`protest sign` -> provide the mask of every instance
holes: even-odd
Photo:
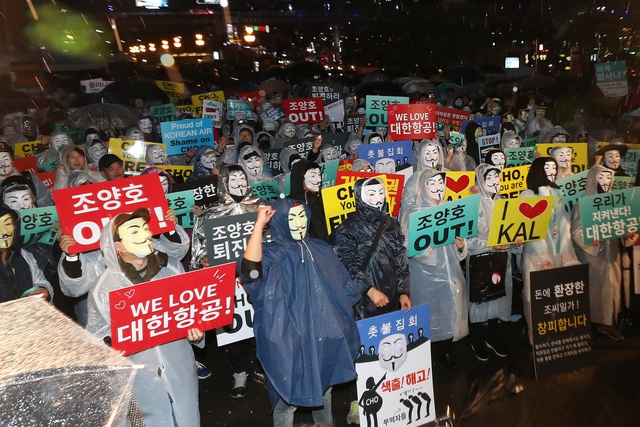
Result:
[[[589,265],[583,264],[575,266],[536,271],[531,272],[531,305],[533,332],[533,355],[536,380],[561,373],[575,370],[593,365],[593,353],[591,332],[589,292]]]
[[[37,173],[35,174],[43,183],[49,190],[53,190],[53,187],[55,183],[55,178],[56,172],[46,172],[42,173]]]
[[[385,143],[362,145],[358,146],[358,158],[366,160],[373,165],[375,173],[388,173],[393,174],[400,173],[405,175],[405,179],[412,175],[413,171],[412,165],[413,161],[412,141],[398,141]]]
[[[227,101],[227,119],[233,120],[237,117],[244,116],[248,120],[253,120],[253,108],[251,103],[244,101],[231,99]]]
[[[189,190],[193,192],[195,204],[204,208],[209,206],[218,201],[217,191],[218,175],[213,175],[198,180],[185,182],[178,184],[173,188],[174,192]]]
[[[235,279],[234,309],[233,320],[230,324],[216,329],[217,346],[220,347],[250,338],[254,337],[253,328],[252,330],[254,313],[253,305],[249,302],[249,298],[239,278]]]
[[[640,191],[635,188],[582,197],[579,204],[585,245],[590,245],[596,240],[602,242],[626,237],[630,233],[638,233],[638,221],[640,217]]]
[[[197,328],[204,332],[231,323],[233,315],[233,296],[235,276],[235,263],[199,270],[122,288],[109,292],[109,300],[112,346],[114,350],[123,351],[125,356],[131,354],[186,337],[188,329]]]
[[[394,141],[401,140],[429,139],[436,137],[435,116],[435,104],[416,104],[412,105],[406,104],[394,104],[388,107],[389,134]]]
[[[637,176],[638,168],[638,161],[640,158],[640,150],[629,150],[626,156],[621,161],[620,167],[628,174],[634,177]]]
[[[393,426],[420,425],[428,424],[436,420],[430,336],[430,306],[426,304],[412,307],[410,312],[398,311],[358,321],[357,324],[360,335],[360,353],[356,356],[355,365],[358,376],[357,382],[359,414],[361,420],[368,420],[367,425]]]
[[[444,199],[448,201],[456,200],[467,197],[471,195],[471,189],[475,182],[475,172],[471,171],[446,171],[446,187]]]
[[[571,143],[541,143],[537,144],[537,151],[542,156],[550,157],[551,149],[555,147],[565,147],[569,146],[573,149],[571,169],[573,173],[577,173],[585,171],[589,168],[587,166],[588,158],[588,143]]]
[[[179,183],[185,182],[189,178],[193,172],[195,166],[173,165],[155,165],[153,166],[158,167],[166,171],[171,174],[175,181]]]
[[[276,200],[280,198],[280,193],[278,187],[278,182],[274,180],[270,181],[258,182],[253,183],[249,183],[249,187],[251,188],[253,193],[257,195],[263,199],[267,201],[272,200]]]
[[[336,184],[336,179],[338,168],[340,161],[339,159],[335,159],[327,162],[319,163],[320,168],[322,173],[322,188],[326,188],[332,186]]]
[[[150,211],[149,228],[154,235],[174,230],[174,224],[164,218],[169,206],[157,174],[151,174],[81,186],[56,190],[52,192],[54,200],[56,206],[65,206],[58,213],[62,232],[73,237],[76,243],[69,248],[69,254],[74,254],[100,248],[100,231],[108,221],[120,213],[132,212],[139,208],[146,208]]]
[[[352,132],[357,133],[359,129],[362,122],[366,116],[361,114],[350,114],[344,116],[345,124],[345,131],[348,135]]]
[[[635,187],[635,183],[636,177],[614,176],[614,179],[612,187],[612,191],[616,191],[623,190]]]
[[[323,101],[325,106],[332,104],[338,101],[344,106],[342,100],[344,97],[343,95],[342,84],[338,83],[325,83],[321,84],[311,84],[308,90],[310,97],[315,98],[321,98]]]
[[[565,211],[571,216],[573,208],[579,199],[580,199],[586,195],[586,183],[588,171],[584,171],[577,174],[574,174],[567,177],[556,180],[556,184],[562,189],[564,206]]]
[[[280,162],[280,154],[282,150],[281,148],[274,148],[272,149],[267,149],[263,150],[264,156],[264,163],[269,169],[274,177],[277,177],[282,174]]]
[[[237,95],[239,100],[251,103],[254,108],[260,107],[260,104],[266,100],[266,95],[265,91],[261,90],[260,91],[246,92],[238,93]]]
[[[177,112],[176,114],[176,118],[177,118],[183,114],[187,114],[191,115],[192,118],[200,117],[200,114],[196,114],[196,107],[192,105],[188,104],[184,104],[186,105],[176,105],[175,107]],[[197,112],[200,113],[200,111]]]
[[[51,206],[47,207],[28,209],[23,209],[18,211],[20,218],[20,226],[21,224],[20,234],[22,241],[22,246],[29,246],[38,242],[47,234],[51,234],[50,232],[54,223],[59,218],[55,207]]]
[[[271,107],[266,109],[260,112],[258,116],[260,121],[264,123],[264,119],[271,118],[275,121],[283,117],[285,117],[284,111],[282,108],[273,106]]]
[[[114,81],[105,81],[101,78],[94,79],[82,80],[81,79],[80,84],[86,93],[99,93],[110,84]]]
[[[194,117],[203,117],[203,111],[204,101],[207,100],[216,101],[221,103],[225,101],[224,91],[216,91],[212,92],[203,93],[191,96],[192,104],[194,111],[193,113]],[[246,117],[250,119],[250,116]]]
[[[449,108],[440,106],[436,106],[435,115],[436,113],[436,120],[444,125],[452,127],[453,131],[457,132],[461,131],[462,122],[469,120],[470,116],[470,112],[465,111],[452,108]]]
[[[195,216],[192,210],[192,206],[195,205],[194,195],[192,190],[184,190],[186,191],[174,192],[166,194],[168,205],[168,207],[174,211],[178,225],[185,229],[193,229],[195,221]]]
[[[460,130],[463,134],[465,131],[467,126],[470,122],[474,122],[482,126],[483,131],[483,135],[491,135],[499,133],[500,129],[501,121],[501,116],[491,117],[478,119],[474,119],[462,122]]]
[[[174,104],[162,104],[164,105],[152,106],[150,107],[150,111],[156,122],[156,125],[160,123],[172,121],[176,120],[176,110]]]
[[[539,136],[534,136],[536,137],[532,137],[523,139],[522,138],[521,147],[534,147],[538,144],[539,140]]]
[[[540,240],[546,238],[548,228],[555,200],[555,196],[538,196],[513,199],[496,199],[490,227],[487,246],[499,246],[516,243],[519,238],[524,242]]]
[[[213,123],[217,123],[221,121],[223,117],[224,108],[224,104],[222,102],[210,100],[204,100],[202,108],[202,118],[211,118]]]
[[[287,118],[294,124],[307,124],[324,122],[325,116],[323,103],[318,98],[305,98],[303,99],[296,99],[290,100],[286,99],[283,101],[284,111]]]
[[[536,147],[522,147],[518,148],[508,148],[504,150],[505,154],[507,168],[521,166],[527,164],[531,164],[535,158],[535,154],[537,150]]]
[[[19,172],[25,172],[27,171],[33,173],[38,173],[36,159],[34,156],[25,157],[25,158],[15,158],[13,161],[13,167]]]
[[[352,159],[346,159],[340,160],[338,171],[351,171],[353,166],[353,162],[357,159],[353,158],[350,158]]]
[[[322,146],[333,146],[337,151],[339,158],[346,156],[346,153],[344,147],[346,143],[347,135],[342,133],[321,133],[322,139]],[[315,136],[302,138],[285,143],[285,147],[291,147],[297,151],[301,158],[307,158],[313,147]],[[317,160],[321,162],[321,159]]]
[[[421,211],[411,213],[409,217],[408,240],[409,238],[408,253],[409,257],[423,253],[430,247],[437,248],[454,242],[455,237],[469,238],[477,235],[477,229],[480,195],[474,195],[462,199],[437,205]]]
[[[344,123],[344,105],[342,101],[337,101],[325,106],[324,107],[325,116],[328,117],[330,122],[337,123]]]
[[[456,148],[461,147],[464,143],[466,138],[464,134],[457,132],[452,131],[450,134],[449,141],[449,145],[454,148]]]
[[[186,154],[190,148],[205,145],[215,148],[215,143],[213,129],[213,124],[210,118],[195,119],[167,122],[161,123],[162,140],[166,147],[166,155]]]
[[[479,158],[481,162],[485,163],[485,158],[488,152],[495,149],[499,149],[500,143],[500,134],[488,134],[490,135],[482,136],[478,137],[477,139],[479,154]]]
[[[390,215],[398,217],[401,202],[405,179],[405,175],[395,174],[385,174],[386,182],[386,189],[388,197],[389,209]],[[336,184],[352,183],[361,178],[367,178],[377,176],[383,176],[377,173],[371,172],[338,171]]]
[[[41,142],[39,139],[35,141],[15,143],[14,146],[14,156],[17,158],[23,158],[34,155],[36,149]]]
[[[504,197],[513,199],[519,197],[520,193],[526,189],[526,178],[530,168],[530,164],[521,166],[502,169],[501,174],[500,192],[499,194]]]
[[[366,95],[366,112],[367,118],[366,127],[387,127],[388,123],[388,119],[387,108],[389,104],[409,104],[409,98],[400,96],[388,96]]]
[[[58,169],[59,165],[57,156],[54,156],[49,159],[42,164],[42,169],[46,172],[54,172]]]
[[[60,131],[68,135],[72,140],[84,142],[84,140],[83,136],[84,130],[80,129],[74,129],[67,126],[66,124],[62,123],[57,123],[55,126],[55,130]]]
[[[157,80],[156,84],[169,98],[176,99],[183,99],[184,97],[185,87],[183,83],[177,83],[169,81],[163,81]]]
[[[595,63],[595,72],[597,85],[606,97],[620,97],[625,96],[629,93],[626,69],[626,61],[618,61],[599,63]]]
[[[135,175],[140,173],[147,167],[146,157],[146,153],[150,146],[159,146],[166,154],[166,148],[165,144],[142,141],[124,140],[113,138],[109,139],[109,153],[116,155],[123,161],[123,168],[126,175]]]

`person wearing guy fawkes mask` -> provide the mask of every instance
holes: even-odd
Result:
[[[191,271],[209,267],[207,256],[204,224],[206,220],[239,215],[257,211],[262,206],[266,206],[266,201],[252,193],[248,185],[247,175],[241,165],[236,164],[222,167],[219,176],[218,201],[204,211],[196,219],[193,231],[191,245],[192,256],[189,269]],[[244,397],[247,393],[247,382],[249,368],[252,371],[251,377],[254,381],[265,386],[266,377],[256,357],[255,339],[251,338],[224,346],[228,366],[233,374],[231,394],[234,398]],[[206,356],[196,349],[195,354],[199,363]]]
[[[595,153],[595,164],[599,165],[600,164],[614,171],[615,176],[629,176],[621,166],[622,160],[626,157],[629,148],[623,141],[614,139],[610,144],[602,148]]]
[[[312,213],[309,234],[311,237],[320,239],[326,241],[328,236],[325,219],[323,200],[321,195],[322,177],[322,173],[320,167],[317,163],[306,160],[299,160],[292,165],[291,171],[290,182],[291,192],[287,197],[304,202],[308,205]]]
[[[187,182],[193,181],[215,175],[219,174],[219,170],[217,166],[219,159],[217,152],[212,147],[204,145],[197,148],[194,160],[194,171],[187,180]]]
[[[488,151],[485,157],[485,163],[496,167],[500,170],[504,169],[506,165],[506,158],[505,154],[502,150],[496,149]]]
[[[238,162],[246,172],[249,183],[255,183],[273,180],[273,176],[265,172],[264,163],[264,152],[252,144],[244,143],[239,149]]]

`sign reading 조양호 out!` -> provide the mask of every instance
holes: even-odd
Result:
[[[387,127],[388,123],[388,116],[387,109],[390,104],[409,104],[409,97],[388,96],[366,95],[366,112],[367,118],[366,127]]]
[[[586,183],[588,171],[584,171],[577,174],[574,174],[567,177],[556,180],[556,184],[563,190],[563,202],[565,211],[571,216],[573,208],[579,199],[580,199],[586,195]]]
[[[506,167],[514,167],[521,166],[527,164],[531,164],[534,160],[536,151],[536,147],[521,147],[519,148],[508,148],[504,150],[505,154],[506,162]]]
[[[630,233],[637,233],[640,216],[640,189],[635,188],[582,197],[579,204],[584,238],[584,243],[588,245],[597,240],[602,242],[626,237]]]
[[[501,169],[500,195],[507,198],[515,198],[519,197],[520,193],[526,189],[526,178],[530,168],[530,164],[521,166]]]
[[[475,171],[447,171],[445,180],[446,184],[445,195],[444,199],[447,201],[456,200],[472,195],[471,188],[473,187],[475,180]]]
[[[112,346],[115,350],[124,351],[125,356],[179,339],[186,338],[189,329],[197,328],[204,332],[231,323],[233,318],[233,297],[235,278],[235,262],[214,267],[176,275],[114,290],[109,293],[109,302]]]
[[[162,139],[163,143],[166,144],[166,155],[186,154],[190,148],[205,145],[215,148],[215,145],[212,120],[208,118],[198,119],[174,121],[161,123]]]
[[[533,341],[533,355],[536,379],[540,379],[561,373],[576,370],[593,364],[593,353],[591,332],[589,292],[589,266],[585,264],[575,266],[536,271],[531,273],[531,299]]]
[[[525,242],[541,240],[546,238],[548,228],[555,200],[555,196],[541,196],[537,197],[528,197],[512,199],[496,199],[487,244],[489,247],[513,244],[520,239]]]
[[[392,104],[387,107],[389,125],[388,128],[389,134],[394,141],[401,140],[429,139],[436,137],[435,114],[435,104]]]
[[[283,100],[283,104],[286,117],[294,124],[303,124],[320,123],[325,120],[324,106],[322,101],[317,98],[306,98],[302,99]]]
[[[454,242],[455,237],[469,238],[477,235],[477,229],[480,195],[474,195],[462,199],[441,204],[418,212],[410,213],[409,220],[408,237],[409,241],[408,252],[409,257],[423,253],[430,247],[438,248]]]
[[[596,81],[597,85],[602,91],[605,97],[616,97],[625,96],[629,93],[626,69],[627,70],[626,61],[617,61],[601,63],[596,63],[595,66]]]
[[[161,123],[170,121],[174,121],[176,118],[176,110],[174,104],[162,104],[164,105],[152,106],[150,108],[151,114],[157,121],[157,123]]]
[[[572,150],[571,169],[573,173],[579,173],[587,170],[588,154],[588,143],[571,143],[543,143],[537,144],[537,150],[542,156],[551,157],[550,154],[551,150],[556,147],[571,147]]]
[[[360,351],[355,360],[357,375],[357,392],[360,420],[368,420],[367,425],[394,426],[420,425],[436,420],[432,365],[430,333],[430,306],[426,304],[412,307],[411,311],[407,312],[400,310],[390,313],[361,320],[357,322],[361,342]]]
[[[169,208],[174,211],[178,225],[185,229],[193,229],[195,221],[195,216],[192,210],[192,206],[195,204],[193,191],[189,190],[175,192],[166,194],[166,196]]]
[[[29,246],[41,241],[47,234],[51,234],[50,231],[58,217],[57,211],[54,206],[47,207],[19,210],[21,230],[20,231],[20,235],[22,239],[22,246]],[[49,243],[45,241],[42,243],[47,243],[53,246],[53,242]]]
[[[385,174],[386,180],[386,190],[388,193],[389,209],[390,215],[398,217],[403,192],[405,179],[404,175],[398,174]],[[352,183],[361,178],[368,178],[377,176],[381,176],[379,174],[370,172],[356,172],[349,170],[339,171],[336,180],[337,184]]]

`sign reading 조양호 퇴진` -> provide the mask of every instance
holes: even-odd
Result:
[[[640,190],[634,188],[630,189],[582,197],[579,204],[584,238],[584,243],[588,245],[597,240],[601,242],[625,237],[630,233],[637,233],[640,216]]]
[[[627,70],[626,61],[617,61],[601,63],[596,63],[595,66],[596,81],[597,85],[602,91],[605,97],[618,97],[625,96],[629,93],[626,68]]]
[[[565,211],[571,216],[573,208],[579,199],[580,199],[586,195],[586,183],[588,171],[577,173],[564,178],[558,179],[555,183],[563,190],[563,202]]]
[[[589,292],[589,265],[579,265],[531,272],[531,301],[533,342],[533,354],[536,380],[562,373],[593,365],[593,353],[591,332]]]
[[[165,122],[161,124],[162,138],[163,143],[166,144],[166,155],[186,154],[190,148],[205,145],[215,148],[215,145],[212,120],[208,118],[203,119],[181,120],[179,121]]]
[[[391,216],[398,216],[401,202],[405,179],[405,176],[400,174],[385,174],[386,182],[386,190],[388,193],[389,211]],[[336,183],[339,184],[352,183],[361,178],[369,178],[382,175],[371,172],[357,172],[349,170],[338,171]]]
[[[394,141],[401,140],[429,139],[436,137],[435,114],[435,104],[392,104],[387,107],[389,125],[388,128],[389,134]]]
[[[475,171],[447,171],[445,180],[446,186],[444,200],[448,201],[457,200],[466,197],[471,196],[471,188],[473,187],[475,180]]]
[[[523,165],[523,166],[504,168],[501,172],[500,195],[504,197],[513,199],[519,197],[520,193],[526,189],[526,179],[531,165]]]
[[[357,133],[359,129],[361,123],[366,116],[362,114],[350,114],[344,116],[345,122],[345,132],[349,134],[352,132]]]
[[[409,238],[408,253],[409,257],[423,253],[430,247],[438,248],[454,242],[455,237],[469,238],[477,235],[477,229],[480,195],[475,195],[445,203],[417,212],[411,213],[409,217],[408,240]]]
[[[323,101],[325,106],[334,103],[343,99],[343,95],[342,84],[338,83],[325,83],[321,84],[311,84],[308,90],[312,98],[321,98]]]
[[[186,338],[189,329],[197,328],[204,332],[231,323],[233,318],[233,297],[235,278],[235,262],[176,275],[114,290],[109,293],[109,301],[112,347],[128,355],[179,339]]]
[[[409,97],[388,96],[366,95],[366,112],[367,118],[366,127],[387,127],[388,123],[388,115],[387,110],[389,105],[394,104],[409,104]]]
[[[294,124],[303,124],[320,123],[325,120],[325,115],[323,102],[317,98],[306,98],[302,99],[283,100],[283,104],[286,117]]]
[[[189,190],[169,193],[166,196],[169,208],[174,211],[178,225],[185,229],[193,229],[195,221],[195,216],[192,210],[192,206],[195,204],[193,191]]]
[[[434,421],[436,416],[432,367],[430,332],[430,306],[426,304],[413,307],[408,313],[401,310],[357,321],[360,338],[360,351],[355,360],[357,375],[358,404],[360,412],[360,418],[369,420],[368,425],[392,426],[420,425]]]
[[[511,199],[496,199],[487,243],[489,247],[513,244],[520,240],[527,242],[545,239],[554,205],[555,196],[540,196]]]

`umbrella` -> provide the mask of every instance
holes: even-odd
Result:
[[[369,83],[382,82],[387,82],[390,80],[389,77],[382,73],[378,72],[373,72],[375,73],[370,73],[363,76],[362,81],[361,79],[360,85],[364,85]]]
[[[392,83],[401,87],[410,82],[416,79],[416,77],[407,76],[403,76],[401,77],[397,77],[395,78],[391,81]]]
[[[538,89],[546,87],[550,85],[556,80],[549,76],[536,74],[536,75],[524,77],[518,81],[517,86],[519,90],[525,90]]]
[[[144,80],[136,80],[132,81],[128,80],[113,82],[103,89],[101,93],[107,93],[115,95],[123,99],[128,100],[141,99],[144,101],[159,101],[163,103],[168,102],[168,98],[164,91],[155,84]]]
[[[74,97],[70,100],[69,105],[70,108],[79,108],[90,104],[111,103],[125,103],[125,99],[123,99],[115,94],[109,93],[95,92],[97,93],[84,93],[80,95]]]
[[[40,298],[34,296],[0,304],[0,361],[0,396],[0,426],[30,426],[35,427],[56,425],[79,426],[109,426],[124,425],[135,370],[131,363]]]
[[[460,65],[453,68],[447,70],[443,73],[443,77],[447,78],[453,81],[462,85],[468,84],[470,83],[481,82],[485,80],[485,75],[478,69],[474,67],[467,65]]]
[[[258,85],[257,89],[258,91],[263,90],[267,94],[271,94],[279,92],[283,92],[290,89],[290,85],[285,81],[278,79],[269,79],[263,81]]]
[[[137,117],[139,113],[133,109],[120,104],[98,103],[84,106],[78,109],[69,115],[65,121],[66,125],[72,128],[79,129],[85,129],[90,127],[94,127],[100,130],[110,131],[109,126],[120,130],[124,130],[134,125]]]
[[[482,83],[472,83],[461,88],[457,91],[456,96],[462,97],[461,96],[465,95],[471,99],[471,100],[488,96],[489,92],[486,86]]]
[[[458,85],[454,83],[441,83],[443,84],[439,84],[436,88],[436,92],[441,96],[445,96],[447,90],[452,89],[457,92],[461,90],[461,86]]]
[[[403,85],[402,88],[406,93],[410,94],[418,92],[423,94],[428,92],[434,88],[434,85],[426,79],[415,79],[408,82]]]

